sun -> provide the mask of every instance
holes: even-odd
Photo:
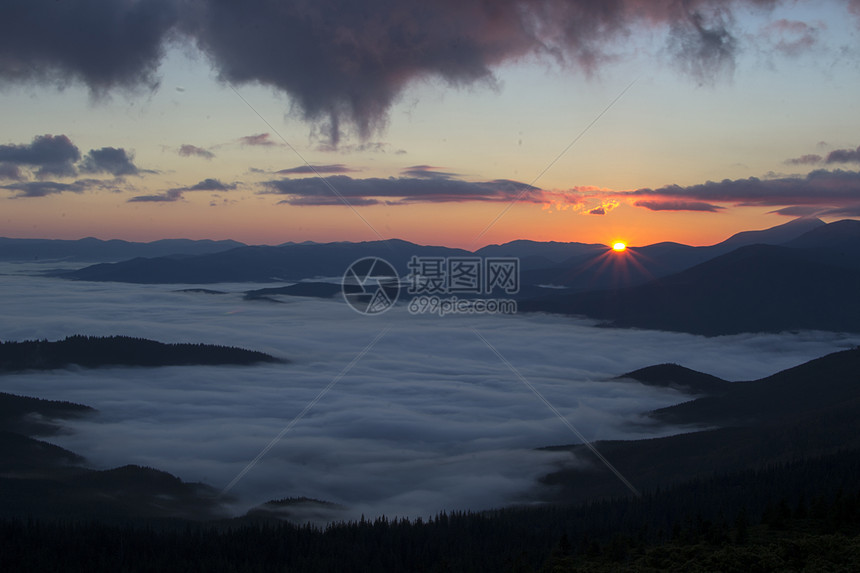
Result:
[[[622,252],[626,250],[626,244],[622,242],[617,242],[613,244],[612,249],[616,252]]]

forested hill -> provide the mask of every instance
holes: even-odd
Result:
[[[98,337],[75,335],[59,341],[42,340],[15,342],[0,342],[0,372],[8,372],[28,370],[46,370],[62,368],[72,365],[88,368],[111,366],[137,366],[146,367],[188,365],[248,365],[256,363],[272,363],[285,361],[264,353],[240,348],[202,344],[180,343],[164,343],[147,339],[122,336]]]

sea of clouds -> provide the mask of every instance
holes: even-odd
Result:
[[[860,342],[860,336],[816,332],[705,337],[675,333],[599,328],[584,320],[547,315],[414,317],[402,304],[376,317],[359,315],[339,299],[282,298],[283,304],[242,300],[242,291],[267,285],[237,284],[206,285],[228,294],[176,292],[191,285],[140,285],[67,281],[38,275],[44,265],[1,263],[0,340],[59,339],[73,334],[138,336],[166,342],[193,342],[237,346],[269,353],[291,362],[247,367],[190,367],[81,369],[2,375],[0,390],[16,394],[84,403],[100,410],[91,418],[67,423],[71,431],[48,440],[85,456],[92,467],[108,468],[131,463],[159,468],[189,481],[204,481],[219,490],[226,487],[333,379],[344,375],[230,490],[232,511],[238,514],[270,499],[303,496],[336,502],[346,508],[335,517],[388,515],[425,516],[452,509],[481,509],[541,500],[537,479],[561,463],[600,463],[593,460],[573,460],[568,453],[536,451],[541,446],[576,443],[579,439],[546,407],[476,334],[476,330],[588,440],[629,439],[673,433],[677,429],[655,426],[642,416],[649,410],[690,399],[674,390],[651,388],[612,377],[646,366],[670,361],[731,380],[755,379]],[[383,331],[382,335],[347,372],[345,368]]]

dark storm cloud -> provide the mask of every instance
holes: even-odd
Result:
[[[670,52],[698,81],[732,67],[737,43],[729,28],[729,7],[737,2],[714,0],[661,3],[631,0],[608,2],[595,1],[521,0],[439,2],[379,0],[358,3],[347,0],[331,0],[313,3],[276,3],[264,0],[245,2],[197,2],[183,28],[209,57],[223,79],[236,83],[264,83],[291,93],[303,118],[321,123],[322,129],[335,146],[346,123],[350,123],[364,138],[385,123],[387,110],[408,82],[425,77],[437,77],[456,87],[494,79],[493,67],[532,53],[547,55],[590,71],[607,59],[607,52],[636,25],[668,26],[671,30]],[[753,1],[758,5],[774,4],[769,1]]]
[[[58,2],[50,0],[8,0],[0,27],[0,79],[7,81],[37,81],[60,84],[81,80],[97,95],[114,87],[155,86],[155,72],[168,42],[189,41],[206,54],[223,82],[270,86],[290,95],[295,111],[327,137],[333,150],[344,130],[354,130],[364,139],[385,124],[390,106],[409,83],[433,77],[455,87],[495,82],[493,71],[498,65],[531,55],[543,56],[591,72],[610,58],[619,41],[644,28],[669,30],[668,54],[700,83],[732,71],[738,48],[732,11],[739,6],[771,7],[781,0],[694,0],[657,2],[648,0],[469,0],[430,2],[423,0],[324,0],[313,2],[198,0],[90,0],[86,2]],[[787,22],[777,27],[786,49],[800,50],[809,45],[812,32]]]
[[[692,211],[715,212],[724,208],[719,206],[704,202],[696,201],[661,201],[642,200],[634,202],[634,205],[654,211]]]
[[[79,80],[88,85],[94,94],[101,94],[113,87],[131,88],[141,86],[156,86],[155,72],[163,55],[163,48],[168,32],[177,22],[180,2],[173,0],[90,0],[78,2],[67,2],[51,0],[5,0],[3,8],[3,16],[0,20],[0,79],[5,81],[34,81],[55,83],[61,86],[71,80]]]
[[[860,146],[856,149],[843,149],[831,151],[826,158],[826,163],[845,163],[860,162]]]
[[[275,172],[278,174],[334,174],[354,172],[357,170],[341,164],[315,165],[304,164],[296,167],[283,169]]]
[[[785,177],[769,179],[750,178],[717,182],[710,181],[703,184],[687,186],[670,185],[655,190],[643,189],[616,195],[629,198],[642,196],[659,201],[674,200],[689,200],[713,203],[728,203],[744,206],[823,205],[837,206],[860,201],[860,172],[837,170],[816,170],[803,177]]]
[[[89,173],[107,173],[116,176],[131,175],[135,175],[139,174],[139,169],[133,164],[133,157],[124,148],[104,147],[100,149],[94,149],[88,152],[81,164],[81,171]]]
[[[42,178],[53,176],[73,176],[77,173],[74,165],[81,157],[79,150],[66,135],[53,135],[47,134],[34,137],[30,144],[16,144],[0,145],[0,162],[11,165],[35,168],[37,177]]]
[[[334,175],[323,180],[319,178],[285,179],[263,182],[267,190],[261,193],[289,196],[281,202],[296,205],[342,205],[342,200],[329,188],[329,184],[352,204],[374,204],[383,199],[390,204],[425,202],[508,201],[543,202],[543,194],[540,188],[509,180],[499,180],[483,182],[469,182],[458,179],[414,177],[357,179],[342,175]]]
[[[207,159],[211,159],[215,157],[215,154],[203,148],[198,147],[190,144],[184,144],[179,147],[178,153],[180,156],[189,157],[194,156],[201,157]]]

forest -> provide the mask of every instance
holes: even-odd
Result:
[[[21,518],[0,520],[0,566],[6,571],[65,570],[98,571],[328,571],[354,572],[419,571],[567,572],[572,571],[852,571],[860,558],[860,488],[853,477],[860,475],[860,450],[778,465],[766,469],[713,476],[666,489],[646,493],[640,498],[620,498],[573,506],[551,505],[480,512],[441,513],[429,520],[380,519],[331,524],[324,528],[253,518],[200,522],[177,520],[40,520]]]
[[[74,335],[58,341],[38,340],[0,342],[0,372],[10,372],[30,370],[47,370],[67,367],[73,365],[86,368],[95,368],[109,366],[137,366],[144,367],[190,365],[246,365],[264,362],[285,362],[265,353],[233,347],[186,343],[164,343],[147,339],[124,336],[97,337],[93,336]]]

